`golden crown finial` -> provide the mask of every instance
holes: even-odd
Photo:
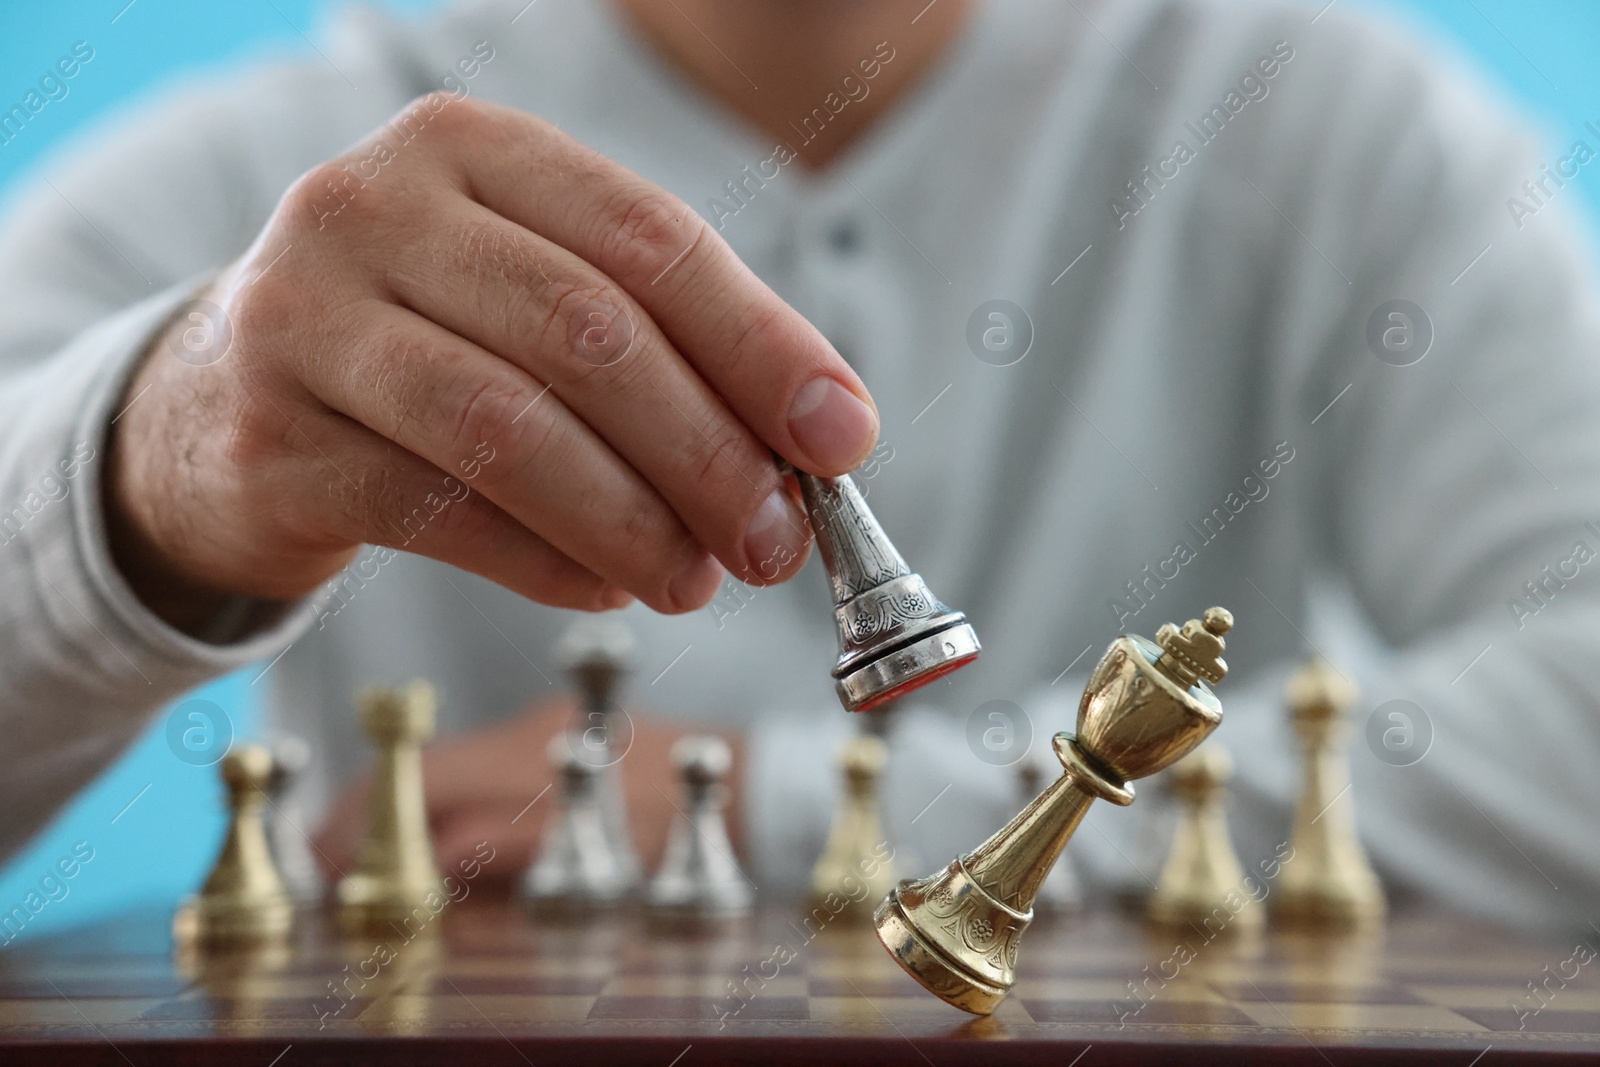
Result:
[[[1158,662],[1174,679],[1187,688],[1202,678],[1213,684],[1219,683],[1227,674],[1227,666],[1221,655],[1225,648],[1223,637],[1233,627],[1233,618],[1230,612],[1220,606],[1207,609],[1199,620],[1190,619],[1180,629],[1170,623],[1163,624],[1156,633],[1156,642],[1165,652]]]

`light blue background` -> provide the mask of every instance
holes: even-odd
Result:
[[[227,68],[251,56],[274,50],[303,51],[333,4],[310,0],[134,0],[54,3],[7,1],[0,12],[0,110],[10,108],[75,41],[89,41],[96,56],[70,83],[70,95],[51,104],[10,143],[0,147],[0,197],[40,164],[48,171],[47,152],[85,127],[182,73]],[[134,904],[175,901],[197,885],[216,849],[223,824],[214,768],[188,766],[173,756],[162,731],[165,715],[145,737],[0,873],[0,912],[8,911],[77,840],[88,840],[96,856],[71,883],[70,895],[45,907],[29,926],[28,937],[78,924]],[[1370,0],[1353,6],[1388,9],[1479,65],[1538,122],[1553,151],[1582,136],[1584,121],[1600,121],[1600,7],[1591,0],[1545,0],[1535,7],[1519,0]],[[254,735],[260,722],[259,689],[250,686],[251,672],[210,685],[199,694],[221,706],[242,738]],[[1592,205],[1600,202],[1600,168],[1584,169],[1575,185]],[[390,5],[415,12],[434,6],[438,0],[408,0]],[[601,2],[597,0],[544,0],[548,2]]]

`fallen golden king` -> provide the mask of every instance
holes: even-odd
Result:
[[[901,882],[877,907],[874,917],[878,937],[898,963],[930,992],[956,1007],[980,1015],[992,1014],[1014,984],[1020,940],[1033,918],[1033,904],[1042,883],[1096,797],[1127,806],[1135,797],[1129,781],[1154,775],[1194,750],[1222,721],[1222,706],[1206,685],[1219,683],[1226,674],[1223,637],[1234,624],[1229,611],[1215,606],[1180,628],[1168,623],[1158,630],[1155,642],[1128,634],[1114,640],[1094,669],[1079,705],[1076,736],[1062,731],[1051,742],[1064,773],[991,838],[932,877]]]

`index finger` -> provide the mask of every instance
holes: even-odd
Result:
[[[795,465],[814,474],[836,476],[856,468],[875,447],[879,425],[876,409],[862,381],[819,331],[761,281],[705,221],[682,201],[531,114],[470,100],[454,101],[443,110],[456,112],[451,122],[438,124],[459,148],[450,154],[466,194],[491,210],[568,249],[608,275],[638,301],[683,356],[757,436]]]

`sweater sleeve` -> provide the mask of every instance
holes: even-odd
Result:
[[[101,507],[107,437],[114,420],[138,395],[124,397],[124,387],[147,349],[209,276],[242,253],[271,214],[281,190],[307,168],[340,152],[416,93],[416,76],[377,33],[330,45],[331,61],[265,63],[226,83],[183,87],[89,132],[22,181],[0,218],[0,644],[0,717],[8,741],[0,753],[0,856],[15,851],[62,804],[120,753],[165,703],[204,680],[278,655],[314,620],[309,610],[241,599],[227,607],[197,640],[170,627],[142,606],[111,560]],[[158,349],[149,358],[175,358]]]
[[[11,851],[114,757],[144,728],[152,712],[182,692],[215,676],[278,653],[310,622],[308,613],[242,599],[220,614],[203,640],[187,636],[158,619],[138,600],[110,559],[100,502],[106,439],[128,373],[172,311],[186,300],[190,287],[182,284],[129,307],[87,330],[47,360],[0,379],[0,499],[0,643],[9,650],[0,665],[0,713],[8,740],[0,759],[8,816],[0,833],[0,850]]]

